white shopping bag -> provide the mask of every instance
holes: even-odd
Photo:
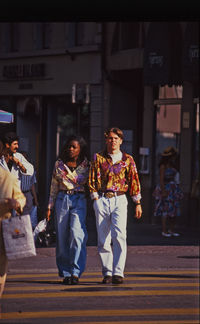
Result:
[[[18,259],[27,257],[36,256],[36,250],[33,235],[32,227],[30,217],[30,215],[23,215],[21,216],[17,216],[2,220],[2,229],[5,248],[7,258],[10,260]]]

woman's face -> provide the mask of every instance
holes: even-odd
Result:
[[[79,156],[80,152],[80,146],[78,142],[76,141],[70,141],[68,145],[67,146],[67,153],[70,159],[77,160]]]

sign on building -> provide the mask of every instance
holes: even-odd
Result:
[[[72,103],[87,104],[91,103],[90,102],[90,85],[88,84],[73,84],[72,89]]]

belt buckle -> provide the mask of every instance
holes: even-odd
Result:
[[[72,188],[71,190],[67,190],[67,194],[72,195],[74,194],[74,190]]]
[[[105,194],[106,198],[111,198],[115,196],[115,193],[113,192],[108,192],[106,193]]]

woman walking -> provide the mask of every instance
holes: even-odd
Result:
[[[178,159],[178,155],[177,150],[173,147],[168,147],[163,151],[159,165],[160,183],[156,187],[153,193],[155,200],[155,205],[154,216],[161,216],[162,220],[162,236],[167,237],[175,236],[176,237],[181,234],[175,232],[176,217],[180,215],[180,201],[183,197],[183,193],[180,187],[178,178],[179,174]],[[167,226],[169,222],[169,231]]]
[[[55,164],[53,172],[50,190],[50,194],[48,207],[46,216],[49,221],[52,214],[52,209],[54,208],[55,223],[56,231],[56,261],[60,278],[63,277],[63,284],[67,285],[74,284],[78,284],[81,275],[85,268],[86,262],[86,252],[87,232],[85,223],[86,219],[86,199],[85,195],[86,191],[86,185],[88,178],[89,163],[87,158],[86,149],[86,143],[82,137],[71,135],[68,139],[62,150],[60,155]]]

